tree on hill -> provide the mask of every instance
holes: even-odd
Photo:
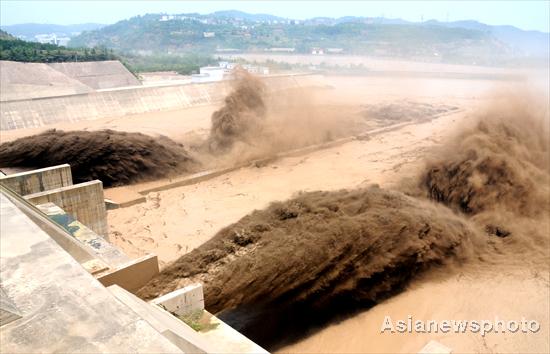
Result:
[[[91,52],[84,48],[68,48],[51,44],[46,44],[22,41],[13,37],[8,34],[11,38],[3,36],[5,32],[2,31],[0,39],[0,60],[5,60],[25,62],[38,62],[42,63],[59,62],[84,61],[120,60],[111,50],[106,48],[94,49]]]
[[[17,38],[5,31],[0,29],[0,40],[16,40]]]

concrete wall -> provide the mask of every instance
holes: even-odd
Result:
[[[24,197],[34,205],[43,204],[50,202],[55,204],[64,210],[74,218],[94,231],[94,232],[108,240],[108,228],[106,211],[103,192],[102,182],[96,179],[95,181],[87,182],[28,195]]]
[[[227,91],[225,83],[211,83],[207,84],[186,85],[159,87],[145,87],[108,91],[96,92],[88,94],[29,100],[3,102],[0,108],[0,130],[6,130],[37,127],[68,122],[75,122],[85,120],[93,120],[108,117],[115,117],[154,111],[158,111],[189,107],[209,104],[222,99]]]
[[[0,106],[0,130],[7,130],[39,127],[61,123],[100,119],[108,117],[116,117],[155,111],[171,110],[220,102],[229,93],[231,88],[228,82],[208,83],[158,87],[144,87],[106,91],[77,95],[3,102]],[[322,85],[322,77],[318,75],[287,75],[281,76],[266,77],[265,80],[270,90],[275,91],[295,87],[317,86]]]
[[[38,209],[48,216],[48,218],[56,223],[64,229],[77,240],[83,244],[88,245],[95,256],[103,261],[109,268],[113,269],[131,261],[131,259],[118,248],[94,232],[89,228],[74,218],[58,206],[52,203],[35,205]]]
[[[23,196],[72,185],[72,178],[71,169],[68,164],[61,165],[45,168],[19,173],[4,176],[0,176],[0,183],[4,185]]]
[[[152,254],[130,261],[129,262],[98,276],[97,278],[103,285],[107,287],[115,284],[133,293],[145,285],[145,284],[159,273],[158,257]]]
[[[179,316],[188,315],[198,311],[204,310],[204,297],[202,284],[196,283],[174,291],[152,300],[151,303],[160,306],[164,309]]]

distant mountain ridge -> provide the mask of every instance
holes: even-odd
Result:
[[[235,10],[226,10],[204,15],[195,13],[179,14],[147,14],[120,21],[111,25],[90,24],[63,26],[63,30],[83,31],[80,35],[72,37],[69,46],[84,47],[102,46],[120,51],[140,54],[169,53],[212,53],[238,51],[245,52],[265,52],[279,48],[297,53],[310,53],[317,48],[328,49],[332,48],[339,49],[338,53],[419,58],[430,60],[493,64],[497,61],[505,61],[511,58],[546,57],[550,55],[550,34],[537,31],[525,31],[513,26],[493,26],[471,20],[447,22],[432,20],[417,22],[381,17],[367,17],[347,16],[338,18],[318,17],[302,20],[290,19],[268,14],[252,14]],[[14,35],[35,31],[59,30],[53,25],[24,24],[1,27]]]
[[[249,21],[277,21],[288,20],[285,18],[268,14],[252,14],[237,10],[224,10],[222,11],[217,11],[210,14],[212,16],[218,17],[235,18],[240,18],[245,19]]]
[[[0,30],[0,40],[15,40],[18,39],[5,31],[1,30]]]
[[[425,23],[452,28],[460,28],[471,29],[490,33],[503,42],[509,44],[515,49],[534,56],[549,56],[550,38],[549,33],[531,30],[523,30],[510,25],[487,25],[473,20],[446,22],[442,22],[434,20],[430,20]]]
[[[106,26],[105,24],[89,23],[68,25],[48,24],[26,23],[24,24],[18,24],[2,26],[0,28],[14,36],[26,40],[34,40],[36,35],[45,34],[54,34],[58,36],[63,36],[72,37],[76,33],[87,31],[96,30]]]

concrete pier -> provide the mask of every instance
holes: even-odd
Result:
[[[108,228],[106,211],[103,192],[102,182],[98,180],[78,184],[54,189],[32,194],[25,196],[27,200],[35,205],[51,202],[58,206],[74,218],[91,229],[91,230],[108,240]]]
[[[23,196],[36,193],[42,192],[53,189],[70,186],[73,184],[72,180],[71,167],[67,164],[54,166],[30,171],[7,175],[8,176],[0,176],[0,183],[6,186],[15,192]]]

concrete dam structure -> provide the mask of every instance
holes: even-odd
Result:
[[[48,97],[4,100],[0,108],[0,130],[8,130],[41,127],[56,124],[130,115],[158,111],[164,111],[204,105],[214,104],[223,100],[231,88],[227,80],[218,82],[152,87],[144,87],[136,86],[100,91],[94,91],[83,93],[64,94],[56,97]],[[292,88],[318,86],[322,85],[322,75],[296,74],[264,77],[269,89],[275,91]]]
[[[268,352],[206,310],[202,285],[197,283],[176,290],[147,302],[137,297],[134,292],[160,272],[157,256],[151,253],[134,260],[129,257],[95,229],[96,221],[106,220],[106,215],[97,212],[91,203],[82,203],[75,207],[71,202],[75,197],[74,193],[61,193],[60,189],[67,191],[80,189],[79,199],[96,199],[104,208],[103,192],[100,181],[95,181],[96,189],[89,189],[85,183],[72,186],[69,164],[4,176],[0,180],[0,202],[2,267],[0,271],[0,351],[12,353],[51,352],[82,353],[86,352],[183,353],[266,353]],[[56,198],[37,198],[26,193],[37,192]],[[87,214],[93,214],[96,220],[85,219]],[[193,319],[200,315],[200,326]]]

